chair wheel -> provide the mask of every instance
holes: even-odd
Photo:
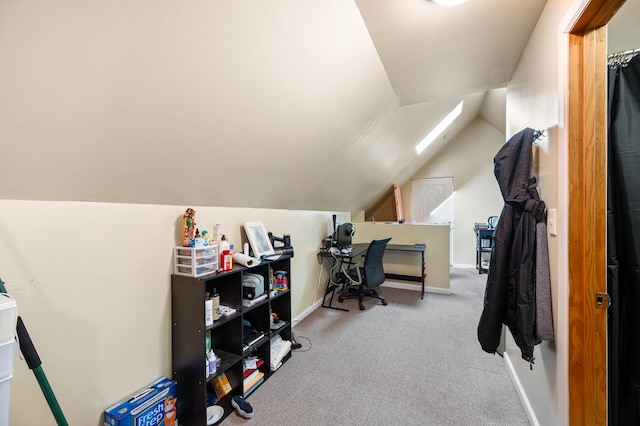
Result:
[[[363,304],[359,304],[359,309],[361,310],[365,310],[365,306]]]
[[[386,300],[382,300],[382,305],[386,306],[387,304]]]
[[[341,304],[344,300],[345,299],[341,296],[340,297],[339,295],[338,300]]]

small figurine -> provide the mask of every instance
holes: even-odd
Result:
[[[189,247],[191,241],[194,237],[195,225],[196,225],[195,220],[195,210],[191,208],[187,208],[183,216],[183,241],[182,243],[184,247]]]

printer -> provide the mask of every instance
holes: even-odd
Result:
[[[260,296],[265,293],[264,282],[264,278],[262,275],[244,272],[242,277],[243,295],[243,299],[248,300],[252,300]]]

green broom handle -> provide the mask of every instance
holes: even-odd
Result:
[[[67,422],[50,385],[42,368],[40,359],[21,318],[18,315],[17,324],[17,332],[19,339],[20,349],[29,367],[33,372],[37,380],[51,410],[58,425],[59,426],[68,426]],[[1,279],[0,278],[0,293],[8,294]]]

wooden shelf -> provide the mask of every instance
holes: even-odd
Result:
[[[264,279],[265,289],[269,294],[270,271],[287,271],[289,289],[291,285],[291,270],[290,257],[284,256],[277,260],[264,262],[251,268],[235,265],[232,271],[210,274],[199,277],[172,275],[171,282],[172,336],[172,378],[177,381],[178,407],[178,417],[180,424],[206,426],[207,392],[212,392],[211,383],[217,375],[225,373],[232,387],[232,391],[217,403],[225,409],[224,419],[233,411],[230,402],[233,396],[243,395],[243,359],[255,354],[264,360],[263,370],[265,382],[273,373],[269,370],[271,338],[278,334],[285,340],[291,340],[291,290],[274,293],[252,307],[242,307],[242,278],[244,273],[260,274]],[[205,326],[205,313],[204,304],[206,292],[213,293],[214,287],[220,296],[220,304],[236,308],[235,314],[222,317],[209,326]],[[205,369],[206,337],[210,338],[212,348],[220,360],[215,374],[206,378]],[[253,328],[264,332],[265,336],[243,351],[243,325],[247,320]],[[278,330],[270,330],[272,311],[286,324]],[[290,351],[282,360],[283,364],[292,356]]]

